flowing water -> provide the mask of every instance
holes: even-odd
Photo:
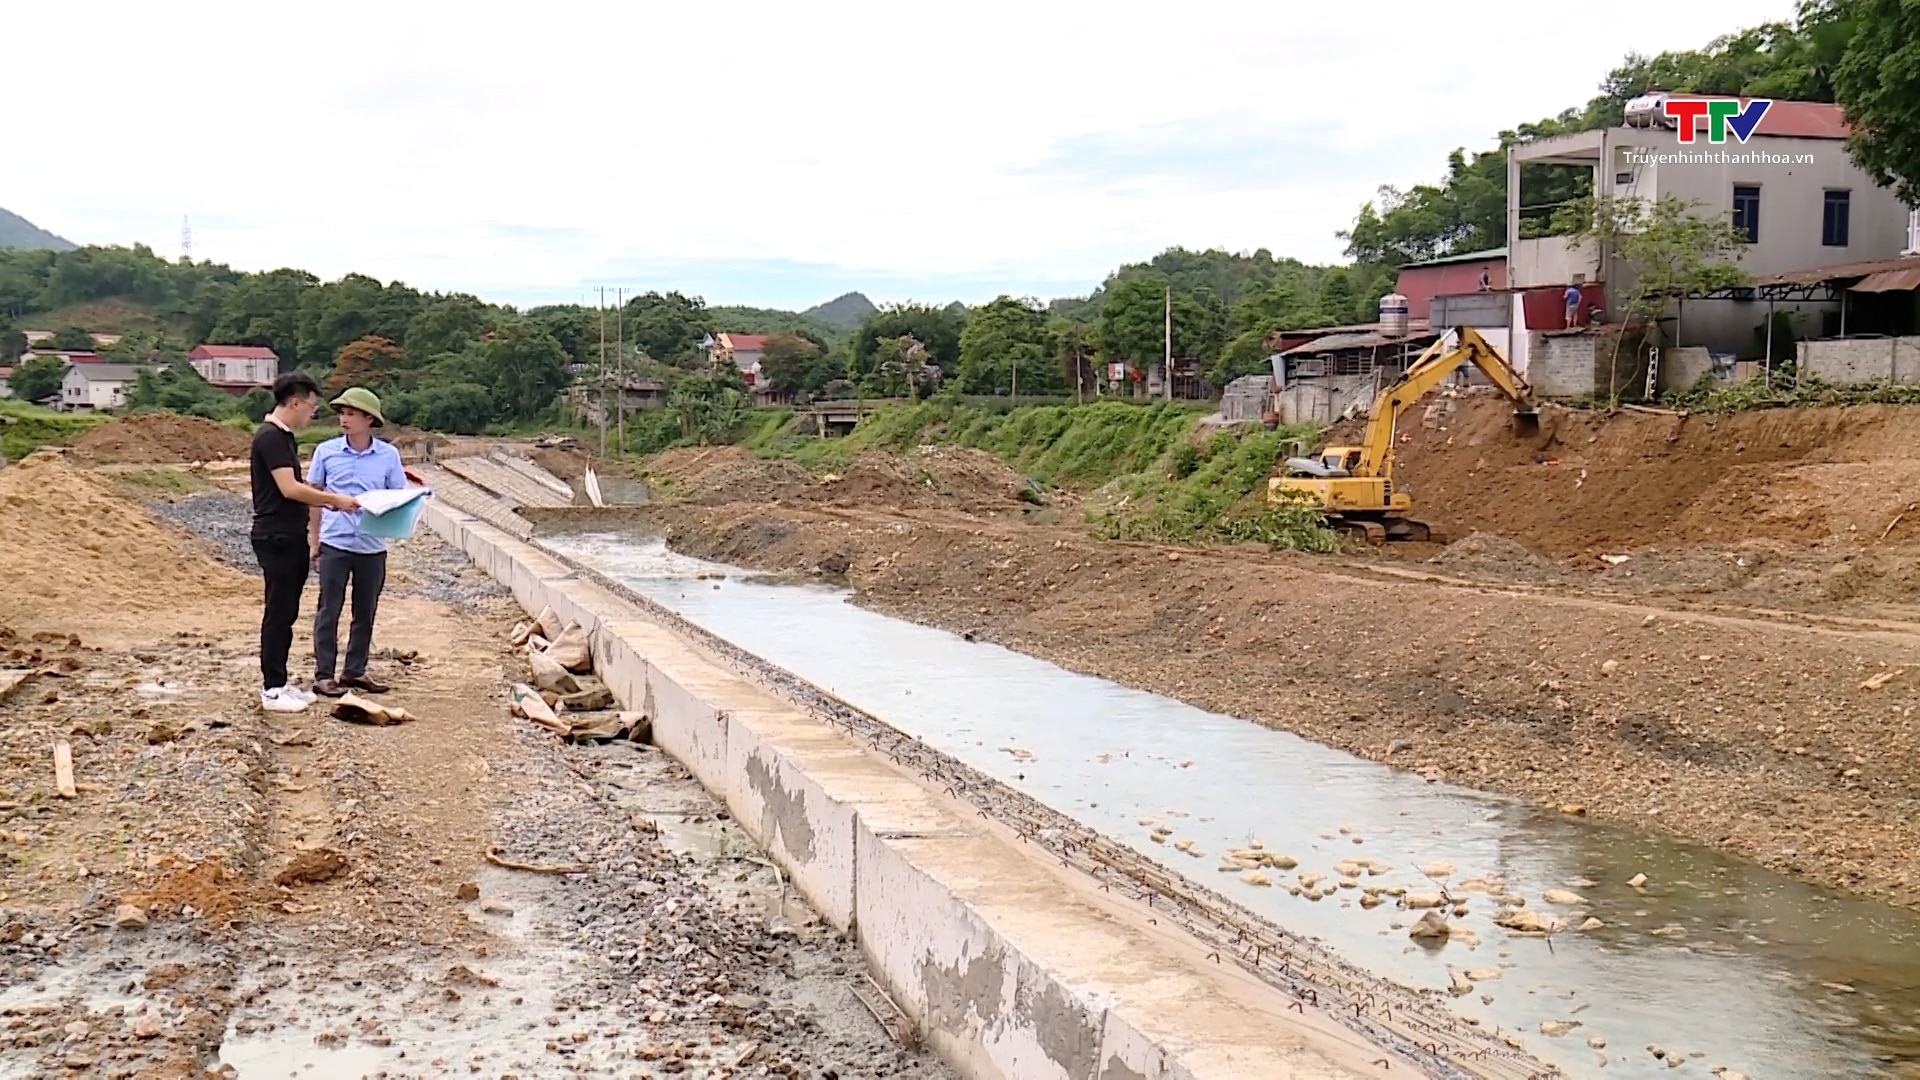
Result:
[[[672,554],[661,541],[611,534],[546,536],[543,543],[667,605],[691,620],[1047,804],[1387,977],[1444,990],[1456,971],[1475,985],[1452,1000],[1456,1011],[1522,1037],[1528,1050],[1578,1076],[1703,1076],[1722,1068],[1757,1077],[1920,1076],[1920,915],[1819,889],[1701,846],[1540,810],[1513,800],[1418,778],[1272,729],[1073,672],[1019,653],[860,609],[843,589],[757,583],[752,573]],[[1352,889],[1316,901],[1215,871],[1221,853],[1256,840],[1333,880],[1341,860],[1374,859],[1394,869],[1363,881],[1437,892],[1422,868],[1446,859],[1455,895],[1466,880],[1499,878],[1544,915],[1586,910],[1604,926],[1545,938],[1515,936],[1494,925],[1487,896],[1469,895],[1474,946],[1457,939],[1434,951],[1409,940],[1405,929],[1417,914],[1390,904],[1366,911]],[[1556,906],[1543,898],[1550,888],[1574,891],[1585,903]],[[1143,818],[1174,830],[1159,843]]]

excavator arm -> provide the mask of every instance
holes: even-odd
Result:
[[[1394,443],[1400,416],[1466,362],[1477,368],[1516,405],[1516,417],[1537,422],[1537,410],[1528,385],[1471,326],[1456,328],[1457,342],[1449,349],[1446,336],[1435,342],[1394,382],[1383,389],[1373,404],[1363,438],[1361,462],[1353,472],[1355,476],[1391,479]]]

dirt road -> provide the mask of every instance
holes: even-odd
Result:
[[[506,687],[526,673],[505,640],[518,609],[457,553],[425,536],[396,548],[374,666],[417,721],[387,728],[346,724],[323,711],[269,718],[256,706],[255,581],[219,558],[241,558],[245,497],[214,490],[173,505],[169,515],[205,534],[204,552],[84,471],[39,459],[0,472],[0,522],[43,511],[42,527],[13,537],[0,613],[0,667],[35,671],[0,703],[0,1018],[0,1072],[36,1076],[452,1076],[604,1075],[946,1077],[943,1067],[898,1046],[854,995],[864,971],[858,955],[785,891],[695,781],[656,750],[628,743],[570,748],[507,714]],[[46,492],[82,497],[121,528],[51,514]],[[76,782],[71,798],[56,790],[55,745],[70,746]],[[557,875],[501,869],[484,858],[495,847],[506,860],[566,869]],[[136,559],[98,540],[132,529],[146,546]],[[17,588],[26,566],[68,569]],[[293,666],[311,668],[303,617]]]
[[[1404,769],[1694,838],[1800,876],[1908,906],[1920,905],[1920,807],[1912,777],[1920,774],[1915,654],[1920,628],[1891,607],[1865,611],[1764,593],[1795,612],[1753,606],[1753,591],[1681,588],[1597,574],[1484,536],[1432,564],[1405,553],[1343,558],[1292,556],[1245,548],[1204,550],[1101,543],[1015,499],[1011,473],[996,485],[944,484],[948,470],[932,459],[917,507],[848,494],[839,483],[796,483],[785,465],[769,465],[774,482],[754,483],[750,458],[712,451],[665,458],[679,501],[654,510],[677,550],[732,562],[846,579],[868,607],[1009,646],[1071,668],[1289,730]],[[1515,549],[1539,579],[1501,580],[1494,555],[1511,560]],[[928,507],[946,489],[946,509]]]

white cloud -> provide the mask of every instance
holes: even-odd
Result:
[[[1621,0],[1602,14],[1506,0],[1447,8],[1396,0],[1360,6],[1290,3],[1151,5],[1044,3],[395,3],[299,7],[235,3],[27,5],[8,14],[8,36],[32,55],[73,58],[59,74],[29,80],[11,142],[45,157],[48,167],[9,169],[0,204],[78,242],[142,242],[174,254],[182,214],[193,218],[197,255],[251,270],[296,265],[330,278],[351,270],[510,300],[582,292],[590,282],[667,289],[698,278],[714,302],[808,303],[874,278],[875,288],[982,300],[998,291],[1086,290],[1122,259],[1141,259],[1170,244],[1268,250],[1318,262],[1339,258],[1337,231],[1378,185],[1435,179],[1453,146],[1485,146],[1496,131],[1583,103],[1626,52],[1696,47],[1742,25],[1790,15],[1792,2],[1679,4]]]

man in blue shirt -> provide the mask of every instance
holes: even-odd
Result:
[[[368,666],[375,615],[386,572],[386,543],[380,538],[362,534],[358,528],[360,512],[315,509],[309,515],[309,554],[318,571],[320,600],[314,622],[315,694],[339,698],[350,688],[377,694],[391,689],[369,678]],[[338,415],[342,434],[317,446],[309,470],[309,483],[323,491],[355,496],[374,490],[406,488],[408,481],[398,450],[372,433],[385,423],[377,395],[361,387],[350,387],[331,402]],[[344,668],[336,681],[338,623],[351,584],[352,622]]]
[[[1579,286],[1575,284],[1568,287],[1564,295],[1566,310],[1565,324],[1568,329],[1575,328],[1579,325],[1579,311],[1582,300],[1582,292]]]

